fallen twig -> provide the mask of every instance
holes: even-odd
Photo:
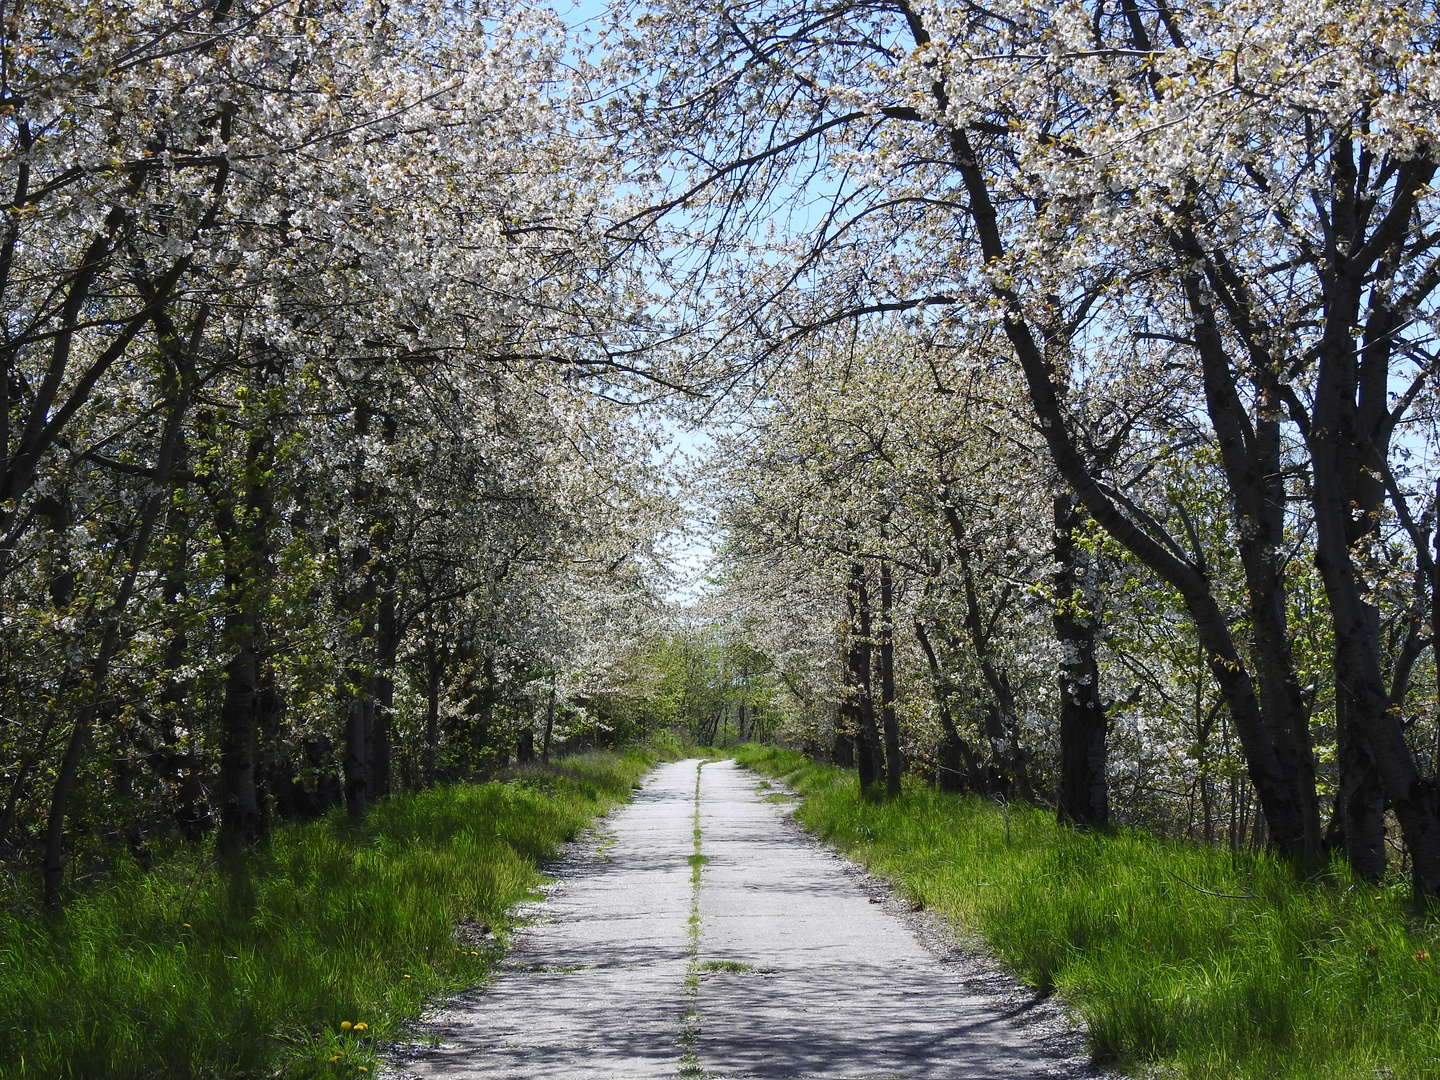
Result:
[[[1256,900],[1261,899],[1252,893],[1240,894],[1223,893],[1206,889],[1198,886],[1171,870],[1166,870],[1170,875],[1190,888],[1200,893],[1216,897],[1223,898]]]

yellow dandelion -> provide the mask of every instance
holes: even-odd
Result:
[[[353,1026],[351,1021],[346,1020],[342,1022],[340,1026],[342,1030],[349,1031]]]
[[[184,928],[188,929],[192,926],[187,922],[181,924],[183,929]]]
[[[330,1064],[339,1061],[341,1055],[337,1053],[337,1054],[332,1056],[329,1060]]]
[[[368,1029],[368,1023],[361,1022],[354,1025],[354,1031],[363,1031]]]
[[[402,978],[408,979],[412,977],[408,974],[402,974]]]

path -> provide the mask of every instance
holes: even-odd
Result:
[[[1063,1062],[1005,1019],[995,1001],[925,947],[912,928],[862,890],[844,862],[798,834],[781,807],[763,798],[754,776],[727,762],[705,764],[692,760],[661,766],[633,801],[607,819],[605,837],[560,871],[562,878],[493,985],[460,998],[428,1026],[441,1045],[404,1054],[403,1072],[429,1080],[642,1080],[646,1078],[737,1078],[1014,1080],[1077,1075],[1075,1061]]]

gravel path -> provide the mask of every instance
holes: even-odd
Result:
[[[758,778],[730,763],[688,760],[655,769],[633,802],[607,817],[600,832],[550,871],[558,878],[491,985],[453,1000],[422,1025],[422,1042],[398,1050],[392,1062],[406,1077],[548,1080],[801,1077],[810,1080],[969,1080],[1100,1077],[1085,1061],[1083,1041],[1057,1010],[996,970],[990,961],[953,945],[924,912],[915,912],[854,865],[804,835]]]

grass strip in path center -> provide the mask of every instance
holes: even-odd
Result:
[[[700,932],[701,928],[700,901],[703,868],[707,860],[702,851],[703,831],[701,824],[701,784],[703,767],[713,759],[706,759],[697,763],[692,822],[692,853],[688,860],[691,867],[691,883],[690,906],[687,925],[688,945],[688,958],[685,983],[685,1012],[682,1019],[682,1030],[680,1038],[681,1056],[679,1076],[683,1080],[696,1080],[703,1076],[699,1063],[697,1046],[701,1020],[698,1005],[701,966],[699,960]]]

